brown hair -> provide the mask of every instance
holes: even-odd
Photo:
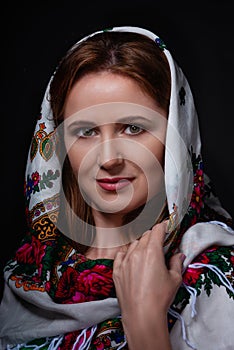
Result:
[[[131,78],[138,83],[141,89],[155,100],[159,107],[163,108],[167,113],[169,108],[170,92],[170,70],[168,62],[163,52],[153,40],[141,34],[126,32],[118,32],[106,31],[108,32],[99,33],[74,46],[60,62],[51,82],[50,89],[50,101],[56,126],[63,122],[65,105],[69,94],[72,88],[77,81],[86,74],[106,71]],[[75,214],[79,216],[84,223],[94,224],[91,212],[91,208],[86,204],[79,190],[77,182],[70,165],[68,157],[66,157],[63,167],[63,186],[66,197]],[[165,210],[160,218],[157,220],[160,221],[165,217]],[[72,227],[72,221],[69,226]]]

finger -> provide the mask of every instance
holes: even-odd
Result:
[[[113,266],[113,271],[117,271],[121,265],[124,258],[126,254],[126,252],[122,250],[121,250],[117,252],[114,259]]]
[[[121,264],[126,260],[128,259],[132,251],[135,249],[139,242],[140,241],[136,240],[134,241],[128,245],[128,247],[126,246],[120,249],[116,254],[114,259],[114,263],[115,267],[119,266]]]
[[[167,221],[164,221],[160,223],[153,226],[151,235],[149,243],[152,244],[159,244],[160,247],[163,247],[164,242],[167,230]]]
[[[136,240],[132,242],[129,246],[126,253],[125,254],[125,255],[122,260],[126,261],[127,260],[128,260],[133,251],[134,251],[139,244],[140,241],[138,240]]]
[[[181,275],[182,273],[183,267],[183,263],[186,257],[183,253],[178,253],[174,255],[173,255],[169,262],[169,269],[172,271],[174,271]]]
[[[139,243],[140,241],[141,245],[142,245],[147,243],[150,238],[151,232],[151,230],[147,230],[147,232],[146,230],[138,240]]]

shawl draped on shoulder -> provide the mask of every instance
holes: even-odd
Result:
[[[61,168],[55,150],[55,130],[48,96],[49,84],[42,103],[41,114],[37,122],[29,153],[25,177],[25,196],[29,230],[15,254],[7,264],[4,271],[5,281],[4,295],[0,307],[0,349],[62,349],[128,349],[121,322],[121,315],[112,278],[113,261],[109,259],[90,260],[81,253],[75,243],[60,231],[56,225],[60,203]],[[186,255],[183,273],[183,282],[168,312],[168,325],[173,350],[197,349],[202,350],[233,350],[234,338],[233,326],[234,314],[234,236],[232,217],[223,209],[219,200],[214,194],[211,181],[204,172],[201,151],[201,143],[197,116],[191,91],[186,78],[161,39],[150,31],[136,27],[116,27],[108,30],[118,32],[133,32],[145,35],[152,39],[164,52],[169,64],[171,73],[171,95],[165,151],[165,179],[168,209],[173,226],[177,218],[180,222],[179,229],[175,228],[165,247],[166,259],[179,250]],[[76,43],[72,49],[95,34],[94,32]],[[189,192],[189,202],[184,205]],[[190,172],[193,177],[188,181]]]

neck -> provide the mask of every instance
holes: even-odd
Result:
[[[86,254],[87,258],[93,259],[104,258],[113,259],[118,251],[128,244],[129,240],[128,239],[127,231],[123,224],[123,215],[104,213],[93,209],[93,216],[95,224],[95,238],[91,248],[89,248]]]
[[[92,247],[90,247],[86,253],[86,257],[93,260],[98,259],[110,259],[114,260],[115,257],[117,252],[121,250],[121,251],[125,251],[127,249],[127,245],[123,246],[113,247],[106,248]]]
[[[95,224],[96,227],[103,228],[121,228],[121,227],[123,224],[123,215],[118,213],[105,213],[97,210],[93,208],[92,211],[93,216]]]

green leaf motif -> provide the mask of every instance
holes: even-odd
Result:
[[[59,175],[59,171],[57,169],[54,173],[52,170],[48,170],[47,174],[45,173],[43,173],[41,179],[39,183],[40,187],[40,191],[41,190],[48,188],[52,188],[53,187],[53,183],[52,180],[56,180],[57,179]]]

